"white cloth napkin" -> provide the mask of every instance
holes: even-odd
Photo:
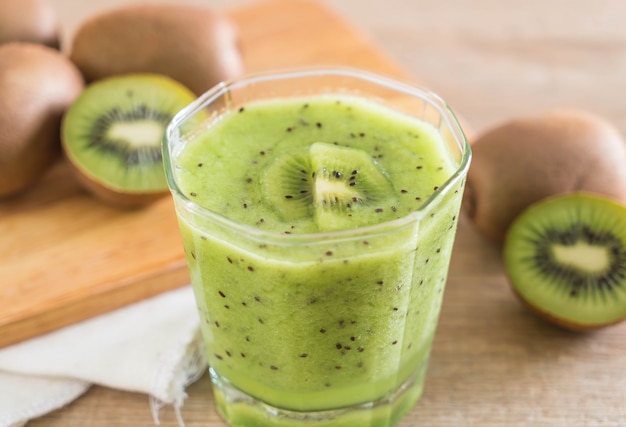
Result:
[[[0,427],[19,426],[32,419],[64,406],[84,393],[92,383],[129,391],[146,393],[150,397],[155,423],[158,423],[158,409],[165,404],[173,404],[178,414],[185,397],[185,388],[205,371],[206,361],[199,330],[199,320],[192,290],[189,285],[120,309],[14,345],[0,349]]]

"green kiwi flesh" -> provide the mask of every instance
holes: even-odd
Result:
[[[504,261],[511,284],[515,292],[530,308],[543,317],[563,327],[574,330],[589,330],[616,323],[626,318],[626,206],[607,197],[584,193],[571,193],[542,200],[526,209],[513,223],[507,233],[504,246]]]
[[[365,151],[316,141],[308,150],[288,153],[276,159],[266,171],[263,177],[266,198],[282,215],[285,219],[314,218],[320,232],[358,227],[395,218],[393,206],[397,205],[392,184],[382,169]],[[363,210],[369,210],[371,214],[364,214]],[[359,215],[353,215],[356,211],[360,211]]]
[[[90,84],[67,111],[62,124],[62,142],[66,155],[77,171],[82,182],[97,196],[111,203],[126,205],[140,205],[152,200],[151,195],[164,195],[168,190],[162,162],[161,141],[166,126],[175,113],[194,100],[196,96],[183,85],[167,77],[154,74],[131,74],[103,79]]]

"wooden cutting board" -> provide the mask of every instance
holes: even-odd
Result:
[[[39,335],[186,284],[189,279],[172,203],[169,196],[143,210],[125,211],[104,205],[83,191],[71,174],[66,164],[61,161],[37,185],[17,198],[0,202],[0,347]],[[247,71],[314,64],[339,64],[361,67],[391,75],[401,76],[402,72],[367,40],[337,16],[314,1],[300,0],[272,0],[229,12],[241,31],[241,46]]]

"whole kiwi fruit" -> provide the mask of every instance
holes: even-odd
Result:
[[[478,135],[472,145],[473,163],[469,171],[464,196],[463,209],[478,231],[486,238],[498,244],[502,243],[506,232],[513,220],[529,205],[547,197],[577,191],[591,192],[613,198],[619,201],[626,201],[626,146],[618,130],[604,118],[586,111],[571,109],[556,109],[511,120]]]
[[[5,196],[22,191],[39,179],[47,169],[60,156],[60,126],[63,114],[81,92],[84,85],[80,72],[66,57],[58,51],[42,45],[27,43],[7,43],[0,46],[0,196]]]
[[[233,24],[222,14],[204,7],[176,4],[147,4],[127,6],[93,16],[76,31],[70,50],[70,56],[89,82],[114,75],[134,73],[153,73],[162,74],[180,82],[198,95],[204,92],[220,81],[231,79],[242,73],[243,67],[238,45],[238,33]]]
[[[29,42],[41,44],[57,49],[60,49],[60,31],[58,18],[52,6],[44,0],[22,0],[16,1],[4,0],[0,2],[0,44],[10,42]]]

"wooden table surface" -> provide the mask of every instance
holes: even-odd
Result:
[[[412,76],[443,96],[478,132],[512,116],[556,106],[582,107],[606,116],[626,134],[626,3],[622,0],[525,0],[475,0],[462,2],[454,0],[325,0],[326,5],[340,14]],[[465,220],[461,220],[437,336],[435,342],[423,400],[399,426],[489,427],[493,426],[626,427],[626,323],[596,333],[582,335],[566,332],[541,322],[522,307],[510,292],[504,275],[498,249],[482,240]],[[95,386],[85,395],[65,408],[29,423],[29,427],[99,427],[114,425],[153,426],[147,396]],[[187,426],[223,427],[212,405],[209,379],[205,376],[190,387],[182,414]],[[71,33],[73,24],[94,11],[131,0],[102,0],[96,3],[76,0],[51,0]],[[230,8],[252,3],[248,0],[196,0]],[[178,426],[172,408],[161,409],[161,426]]]

